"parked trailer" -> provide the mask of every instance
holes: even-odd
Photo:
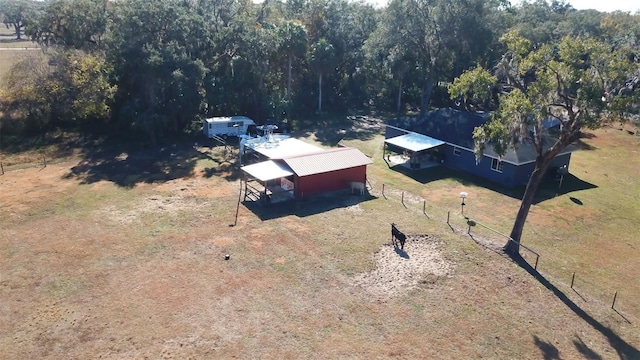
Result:
[[[208,138],[212,138],[216,136],[224,138],[231,136],[235,136],[247,134],[249,127],[257,124],[251,119],[244,116],[233,116],[229,117],[214,117],[205,119],[203,125],[203,132]]]

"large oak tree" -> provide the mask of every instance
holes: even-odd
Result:
[[[31,0],[0,0],[0,21],[8,28],[12,27],[15,31],[17,41],[22,39],[22,30],[31,17],[34,15],[37,5],[37,3]]]
[[[481,156],[484,147],[492,146],[497,153],[501,154],[524,143],[532,144],[536,153],[535,168],[529,180],[508,241],[504,249],[509,255],[518,256],[523,229],[537,189],[554,158],[567,146],[579,139],[583,130],[599,128],[621,115],[632,103],[628,101],[630,92],[635,91],[638,84],[630,86],[629,78],[638,73],[640,64],[627,46],[612,50],[611,47],[595,40],[566,37],[557,44],[546,44],[534,49],[529,41],[511,31],[502,38],[509,49],[494,70],[495,78],[487,70],[477,69],[465,73],[450,86],[450,96],[455,97],[475,98],[479,94],[487,94],[487,87],[496,86],[500,87],[499,106],[488,123],[474,131],[477,156]],[[554,119],[560,122],[559,135],[551,142],[544,125],[546,119]]]

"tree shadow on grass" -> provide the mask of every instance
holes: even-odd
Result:
[[[16,37],[16,33],[11,33],[13,34],[0,34],[0,48],[4,44],[22,43],[26,45],[24,46],[29,46],[33,47],[34,43],[31,42],[23,37],[24,38],[18,39]]]
[[[601,333],[608,341],[610,345],[617,353],[620,359],[628,360],[635,359],[640,359],[640,351],[620,337],[611,329],[600,323],[575,303],[565,294],[548,280],[528,263],[520,256],[514,256],[513,261],[531,275],[550,291],[572,311],[582,319],[595,330]],[[591,350],[585,347],[580,347],[574,342],[579,351],[581,350],[592,352]]]
[[[557,360],[561,359],[559,350],[552,344],[548,342],[541,340],[538,336],[534,335],[534,344],[542,351],[544,360]]]
[[[48,158],[64,158],[73,155],[74,149],[82,147],[90,142],[85,140],[77,134],[66,132],[52,132],[39,136],[21,136],[0,134],[0,152],[9,155],[24,154],[26,153],[39,154]]]
[[[581,150],[585,150],[586,151],[591,150],[595,150],[598,148],[594,146],[585,142],[584,139],[592,139],[598,137],[594,134],[589,132],[581,132],[580,137],[574,144],[575,145]]]
[[[573,343],[576,348],[586,359],[595,360],[602,360],[602,357],[597,353],[591,349],[584,343],[580,337],[576,335],[576,339],[573,340]]]
[[[195,175],[195,167],[200,160],[209,160],[215,164],[210,167],[205,167],[203,174],[206,177],[218,176],[231,181],[237,180],[241,173],[234,164],[235,159],[230,159],[220,153],[213,154],[206,149],[203,151],[191,141],[182,141],[171,145],[141,150],[134,146],[121,145],[117,146],[117,152],[113,146],[102,147],[84,148],[83,159],[64,176],[68,179],[77,178],[83,185],[105,180],[112,182],[120,186],[129,188],[141,183],[154,183],[163,182]]]
[[[377,118],[365,116],[352,116],[336,115],[334,116],[326,116],[310,119],[299,123],[300,131],[296,132],[303,136],[308,136],[313,134],[320,143],[325,146],[336,147],[342,140],[356,140],[367,141],[382,133],[382,128],[381,121]]]

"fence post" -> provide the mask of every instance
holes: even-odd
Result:
[[[385,192],[384,194],[385,190],[384,192],[385,188],[385,184],[383,182],[382,187],[382,194],[385,199],[386,199]]]
[[[575,278],[575,271],[572,276],[571,285],[570,287],[573,289],[574,282]]]
[[[404,191],[402,191],[402,200],[401,201],[403,205],[405,205],[404,202]]]
[[[615,308],[614,308],[617,296],[617,290],[614,294],[613,300],[611,308],[615,310]]]
[[[1,172],[0,175],[4,175],[4,170],[3,165],[0,161],[0,168]]]
[[[426,214],[426,200],[423,200],[423,214],[427,215]]]
[[[537,268],[539,257],[540,256],[536,255],[536,261],[534,266],[534,270],[537,270]]]
[[[450,224],[450,211],[448,211],[447,214],[447,224],[451,225]]]
[[[46,157],[43,153],[43,162],[45,168],[47,166]]]

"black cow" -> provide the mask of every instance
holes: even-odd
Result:
[[[396,224],[392,223],[391,225],[391,229],[392,241],[393,245],[397,247],[398,242],[400,244],[400,248],[403,250],[405,242],[406,242],[406,235],[399,230],[397,229]]]

